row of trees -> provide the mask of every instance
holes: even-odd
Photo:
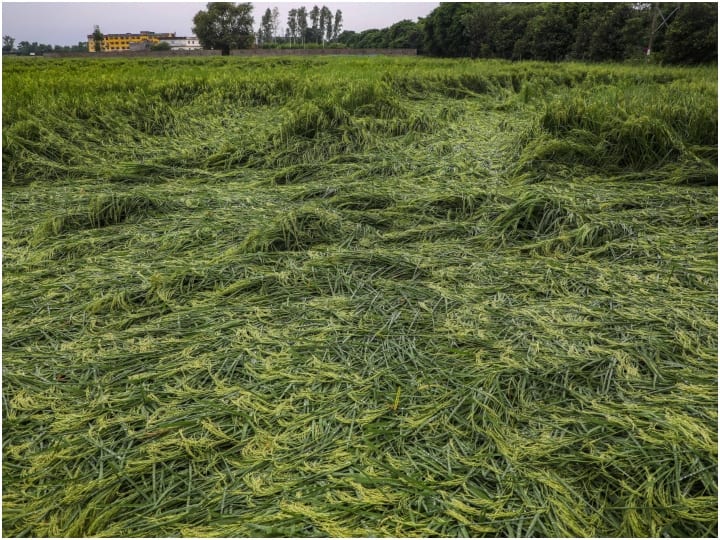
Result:
[[[436,56],[498,58],[513,60],[531,59],[549,61],[569,60],[588,61],[619,61],[645,57],[651,47],[653,58],[669,63],[686,64],[717,62],[717,35],[718,5],[712,3],[443,3],[426,17],[416,21],[404,20],[383,29],[372,29],[361,32],[346,31],[339,34],[337,41],[350,48],[416,48],[420,53]]]
[[[407,48],[416,49],[422,53],[425,39],[424,30],[424,22],[422,19],[418,22],[414,22],[409,20],[402,20],[385,29],[371,29],[360,32],[346,31],[339,35],[338,41],[351,48]]]
[[[304,6],[289,11],[285,36],[291,45],[300,42],[303,44],[308,43],[314,43],[318,44],[326,42],[337,41],[343,24],[342,13],[340,10],[336,10],[334,16],[329,8],[324,5],[320,9],[316,4],[309,13]],[[308,17],[310,20],[310,25],[308,25]]]
[[[651,46],[652,57],[668,63],[687,64],[717,62],[717,35],[718,5],[711,3],[489,3],[442,3],[432,13],[416,22],[404,20],[384,29],[373,29],[360,32],[343,32],[337,40],[349,47],[400,48],[416,48],[421,53],[435,56],[497,58],[513,60],[531,59],[549,61],[569,60],[588,61],[619,61],[646,56]]]
[[[688,64],[717,62],[717,37],[718,3],[442,3],[426,17],[416,21],[402,20],[385,29],[372,29],[361,32],[343,31],[342,11],[338,10],[333,14],[325,5],[308,10],[304,7],[289,9],[286,32],[281,36],[278,7],[264,11],[258,32],[254,31],[253,5],[249,3],[212,2],[195,15],[193,31],[205,48],[221,49],[227,55],[232,48],[248,48],[255,43],[261,46],[315,46],[326,43],[354,48],[415,48],[420,53],[434,56],[500,58],[515,60],[542,60],[619,61],[647,55],[651,49],[653,57],[669,63]],[[52,51],[87,51],[85,41],[71,48],[23,42],[15,50],[13,37],[3,36],[3,51],[21,54],[39,54]],[[94,38],[97,44],[102,42],[102,35],[96,27]]]
[[[443,3],[422,21],[424,39],[423,48],[426,53],[439,56],[458,57],[462,56],[512,59],[604,61],[618,61],[647,54],[649,46],[657,58],[670,63],[701,63],[717,61],[717,36],[718,4],[711,3]]]
[[[257,33],[257,41],[258,45],[264,45],[274,43],[279,32],[280,20],[280,14],[278,8],[274,6],[273,10],[267,9],[262,17],[260,27]]]
[[[207,9],[199,12],[193,18],[193,32],[205,48],[221,49],[227,55],[232,48],[248,48],[255,42],[261,46],[277,45],[287,43],[291,45],[308,43],[319,44],[337,40],[343,24],[342,13],[339,9],[333,14],[327,6],[318,7],[316,4],[309,12],[306,7],[294,8],[289,11],[285,36],[280,36],[280,16],[278,8],[267,9],[263,15],[257,33],[253,32],[254,18],[252,14],[253,6],[249,3],[212,2],[207,4]]]
[[[337,41],[343,23],[341,10],[336,10],[334,15],[328,7],[324,5],[320,8],[316,5],[308,12],[306,7],[294,8],[289,10],[286,29],[283,36],[280,32],[280,16],[278,8],[267,9],[261,19],[260,27],[257,33],[257,43],[261,46],[267,46],[271,44],[286,44],[290,45],[312,43],[319,44],[333,41]]]
[[[16,39],[8,35],[4,35],[2,49],[3,53],[12,53],[27,56],[32,54],[37,55],[41,55],[48,52],[87,52],[87,42],[80,42],[76,45],[68,46],[52,45],[35,42],[21,41],[18,44],[16,49],[15,44]]]

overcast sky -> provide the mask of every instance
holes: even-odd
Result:
[[[175,32],[179,36],[191,35],[193,15],[206,6],[205,2],[10,2],[2,1],[2,35],[14,36],[16,45],[21,41],[35,42],[53,45],[72,45],[87,39],[96,23],[104,33],[134,33],[144,30],[159,32]],[[416,20],[429,14],[440,3],[436,2],[372,2],[320,1],[307,3],[300,0],[296,2],[253,2],[254,7],[255,29],[259,26],[260,20],[266,9],[277,6],[280,11],[281,28],[284,34],[288,10],[304,5],[309,9],[316,4],[321,7],[325,4],[334,13],[339,8],[343,14],[343,29],[359,31],[372,28],[384,28],[404,19]]]

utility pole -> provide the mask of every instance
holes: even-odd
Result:
[[[651,23],[649,43],[646,53],[646,61],[649,61],[654,42],[655,34],[664,26],[668,26],[670,18],[680,9],[677,7],[666,17],[664,16],[657,3],[652,3],[653,15]],[[662,18],[662,22],[658,26],[657,23],[658,14]]]
[[[650,35],[648,47],[646,53],[646,61],[649,61],[654,42],[655,33],[655,29],[657,22],[657,17],[659,9],[656,4],[652,4],[653,17],[652,18],[650,30]]]

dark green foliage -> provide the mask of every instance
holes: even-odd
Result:
[[[4,52],[8,52],[12,51],[14,46],[15,40],[16,39],[9,35],[3,35],[2,42],[2,51]]]
[[[679,10],[666,31],[663,52],[663,59],[670,63],[683,64],[691,64],[717,62],[717,39],[718,7],[717,3],[698,2],[681,4]]]
[[[246,3],[234,4],[230,2],[211,2],[207,4],[207,10],[198,12],[193,19],[193,32],[198,38],[204,48],[222,49],[222,55],[228,55],[231,49],[242,49],[250,47],[254,40],[252,9],[252,4]]]
[[[402,20],[387,28],[381,29],[369,29],[361,32],[347,31],[342,32],[338,37],[338,41],[351,48],[403,48],[416,49],[419,53],[423,53],[424,41],[424,36],[423,31],[424,25],[424,21],[416,22],[408,20]]]
[[[571,53],[573,58],[584,60],[599,61],[620,61],[628,57],[637,56],[642,48],[639,38],[647,32],[647,28],[637,28],[632,26],[639,13],[628,4],[588,3],[581,5],[578,17],[578,29],[574,32],[575,38]],[[646,21],[640,19],[641,25]]]
[[[550,4],[542,14],[538,14],[529,21],[522,38],[515,47],[514,55],[520,59],[529,59],[547,61],[557,61],[567,59],[573,39],[574,21],[557,6]]]
[[[650,28],[655,12],[654,4],[646,3],[495,3],[443,3],[427,17],[424,24],[425,40],[424,50],[433,55],[454,57],[463,56],[520,60],[541,60],[556,61],[570,59],[598,61],[618,61],[641,58],[650,41]],[[686,3],[682,4],[658,4],[665,16],[671,15],[677,5],[680,9],[666,24],[660,25],[662,18],[656,20],[657,31],[653,38],[653,51],[656,57],[669,62],[694,64],[717,62],[717,5],[709,3]]]
[[[151,46],[150,50],[153,51],[169,51],[171,48],[169,43],[163,41],[158,43]]]
[[[424,20],[425,44],[425,50],[432,55],[454,57],[469,56],[470,52],[463,23],[463,18],[470,8],[468,4],[460,3],[442,3]]]

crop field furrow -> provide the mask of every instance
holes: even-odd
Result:
[[[215,58],[3,61],[3,534],[10,536],[242,536],[476,536],[652,536],[717,537],[717,69],[396,58]]]

